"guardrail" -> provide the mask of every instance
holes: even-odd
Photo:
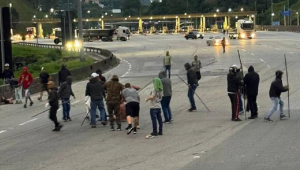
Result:
[[[64,46],[60,45],[43,44],[32,43],[24,42],[17,42],[13,44],[20,44],[20,45],[36,47],[41,48],[46,48],[55,49],[66,50]],[[106,57],[110,57],[114,54],[108,50],[103,49],[94,47],[85,47],[83,48],[84,52],[89,52],[102,55],[102,56]],[[79,51],[79,49],[77,48],[72,48],[67,50],[74,51]]]

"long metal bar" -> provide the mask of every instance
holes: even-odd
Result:
[[[286,55],[284,55],[285,59],[285,66],[286,72],[287,86],[289,86],[288,72],[287,63]],[[288,116],[290,119],[290,94],[288,89]]]
[[[245,103],[245,94],[246,96],[245,92],[245,88],[243,89],[244,91],[243,97],[244,101],[243,105],[244,109],[245,121],[247,118],[246,110]],[[240,63],[240,64],[242,68],[241,69],[243,77],[244,77],[243,68],[243,66],[240,55],[239,50],[237,50]]]

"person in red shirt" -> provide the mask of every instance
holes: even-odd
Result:
[[[33,78],[30,72],[29,72],[27,67],[23,67],[23,71],[20,76],[18,81],[22,86],[25,91],[25,101],[24,108],[28,107],[27,106],[27,101],[29,98],[30,102],[30,106],[34,105],[33,104],[33,101],[31,100],[30,93],[30,87],[33,81]]]

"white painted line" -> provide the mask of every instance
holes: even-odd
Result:
[[[265,61],[263,59],[259,59],[263,62]]]
[[[254,56],[254,53],[252,53],[250,54]]]
[[[293,52],[289,52],[291,54],[295,54]]]
[[[18,125],[22,126],[26,124],[34,121],[38,119],[39,118],[35,118],[33,119],[20,124]]]
[[[200,158],[200,156],[194,156],[194,159],[196,159]]]
[[[81,101],[79,100],[76,101],[70,104],[75,104]]]
[[[281,50],[279,48],[275,48],[277,50]]]
[[[247,50],[243,49],[241,50],[245,52]]]
[[[2,130],[1,132],[0,130],[0,134],[6,132],[6,130]]]
[[[271,66],[267,65],[268,68],[271,68],[269,67]]]

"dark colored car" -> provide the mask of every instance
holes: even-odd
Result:
[[[199,33],[200,32],[194,31],[192,31],[190,32],[184,36],[187,40],[191,38],[192,39],[196,39],[200,38],[203,39],[204,37],[204,35]]]

